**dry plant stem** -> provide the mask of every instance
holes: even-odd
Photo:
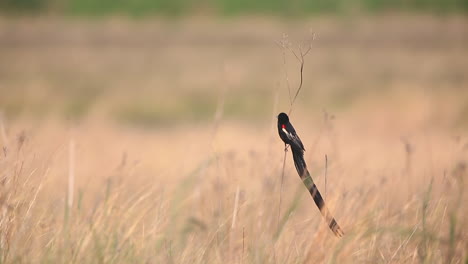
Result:
[[[220,92],[219,95],[218,99],[215,113],[213,121],[213,133],[212,131],[213,139],[213,141],[218,131],[219,125],[221,121],[224,114],[224,109],[226,96],[228,88],[228,86],[224,86]]]
[[[280,225],[281,206],[282,202],[282,193],[283,185],[285,170],[285,165],[287,153],[287,145],[285,145],[283,162],[282,169],[281,179],[280,184],[280,192],[279,199],[278,214],[277,225],[277,229],[279,229]]]
[[[215,139],[218,133],[219,127],[223,117],[224,111],[225,100],[228,87],[227,85],[224,85],[219,94],[216,110],[214,115],[212,132],[211,139],[211,144],[213,151],[213,153],[217,162],[218,168],[219,170],[220,165],[220,161],[218,155],[216,155],[215,143]],[[220,186],[221,182],[219,172],[216,176],[216,186]],[[221,209],[221,199],[218,199],[218,211],[222,210]],[[222,76],[226,76],[226,68],[224,68],[224,75]],[[218,194],[220,195],[219,191]]]
[[[286,45],[285,36],[280,45],[282,49],[284,67],[285,71],[286,82],[288,90],[290,102],[290,108],[288,114],[290,115],[292,111],[294,103],[298,95],[301,90],[303,83],[303,70],[304,66],[305,58],[311,49],[311,44],[308,45],[308,49],[303,53],[302,48],[303,47],[299,46],[300,57],[290,47]],[[285,50],[286,48],[293,53],[300,63],[300,82],[293,99],[291,99],[291,91],[289,81],[286,64],[286,57]],[[282,192],[284,176],[286,156],[287,151],[287,147],[285,146],[283,162],[282,172],[281,176],[279,200],[278,216],[278,220],[277,224],[279,229],[281,209],[282,197]]]
[[[324,174],[325,182],[325,201],[327,198],[327,175],[328,159],[326,154],[325,157],[325,176]]]
[[[310,51],[311,49],[311,45],[309,44],[308,48],[304,53],[302,50],[301,46],[299,47],[300,55],[299,57],[290,47],[289,49],[295,56],[298,60],[300,63],[300,82],[295,94],[295,95],[290,104],[290,109],[288,113],[290,115],[292,111],[294,103],[297,98],[298,95],[302,88],[303,84],[303,71],[305,60],[305,58]]]
[[[400,244],[396,251],[393,253],[392,257],[391,257],[389,262],[391,263],[396,256],[400,249],[405,248],[408,243],[415,233],[419,226],[419,224],[417,224],[413,229],[413,230],[409,237],[404,242]]]
[[[7,146],[8,141],[5,129],[4,121],[4,117],[2,112],[0,110],[0,135],[3,143],[3,147],[6,148]]]
[[[287,67],[286,53],[285,52],[287,45],[286,38],[287,40],[287,35],[283,35],[283,39],[282,40],[279,44],[277,43],[281,48],[282,50],[283,60],[283,64],[286,81],[286,86],[287,86],[290,104],[291,109],[292,108],[292,104],[293,102],[291,96],[291,92]],[[279,201],[278,210],[277,227],[279,230],[280,222],[281,209],[282,199],[282,193],[284,177],[285,167],[287,148],[285,144],[284,154],[280,184]]]
[[[236,189],[235,200],[233,212],[233,216],[232,220],[231,229],[234,229],[235,227],[237,214],[238,210],[239,196],[240,191],[239,184]]]
[[[283,61],[284,72],[286,81],[286,85],[288,90],[289,100],[290,105],[292,108],[292,101],[290,85],[289,81],[289,77],[288,73],[287,68],[286,51],[285,53],[287,47],[288,47],[287,35],[283,33],[283,37],[281,41],[277,42],[276,41],[276,45],[280,47],[282,51]]]
[[[283,59],[284,69],[286,81],[287,89],[288,89],[288,93],[289,97],[290,105],[292,108],[292,102],[291,91],[290,86],[288,73],[287,68],[287,63],[286,58],[285,49],[283,46]]]
[[[229,245],[230,249],[229,251],[230,255],[230,259],[233,260],[234,258],[234,248],[233,244],[234,236],[234,231],[236,223],[237,214],[238,210],[239,198],[240,189],[238,184],[237,186],[235,196],[234,206],[232,216],[231,230],[231,234],[229,237]]]
[[[245,229],[243,226],[242,233],[242,248],[241,263],[245,262],[244,261],[244,257],[245,241]]]
[[[75,142],[73,138],[71,138],[69,144],[69,163],[68,184],[68,198],[67,200],[68,208],[71,209],[73,204],[74,189],[75,173]]]
[[[279,111],[278,110],[280,90],[280,85],[278,84],[275,92],[271,116],[271,124],[273,128],[276,128],[277,118],[275,114]],[[268,159],[271,159],[271,155],[273,148],[274,143],[277,139],[277,135],[275,129],[273,129],[270,134],[268,145]]]

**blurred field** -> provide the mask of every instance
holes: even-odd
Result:
[[[136,17],[146,17],[154,15],[161,15],[173,18],[189,15],[236,16],[249,14],[277,16],[295,18],[313,14],[333,14],[337,15],[360,12],[369,13],[390,11],[419,12],[429,12],[437,14],[459,14],[468,12],[468,2],[464,0],[349,0],[345,1],[339,0],[318,0],[314,1],[292,0],[259,0],[255,1],[241,0],[202,0],[198,1],[190,0],[122,0],[117,1],[107,0],[94,1],[90,0],[1,0],[0,5],[0,13],[31,14],[51,13],[53,14],[91,16],[122,15]]]
[[[378,16],[330,18],[324,17],[301,21],[279,21],[255,18],[212,20],[197,18],[175,21],[110,19],[89,21],[46,18],[0,19],[0,141],[3,149],[0,158],[0,263],[460,263],[467,263],[467,224],[468,125],[468,21],[465,17],[385,15]],[[319,187],[346,235],[338,240],[328,229],[295,172],[289,152],[287,158],[280,208],[280,186],[284,147],[276,133],[276,114],[289,110],[288,80],[293,91],[299,82],[299,64],[291,53],[274,44],[283,39],[294,47],[311,36],[310,32],[317,33],[304,68],[304,85],[292,112],[292,121],[306,147],[306,159]],[[327,182],[325,187],[325,155],[328,155]]]

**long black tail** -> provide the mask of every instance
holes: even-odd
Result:
[[[310,174],[307,168],[304,158],[304,151],[301,149],[296,149],[292,148],[293,159],[296,169],[304,184],[309,191],[315,203],[319,209],[322,215],[328,223],[329,228],[333,231],[336,236],[340,237],[344,235],[344,233],[334,218],[329,211],[321,195]]]

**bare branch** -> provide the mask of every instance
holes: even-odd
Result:
[[[305,61],[305,57],[308,55],[312,48],[311,43],[315,38],[315,35],[313,35],[312,40],[308,41],[307,49],[304,53],[302,44],[300,44],[298,48],[299,50],[299,56],[292,48],[288,48],[290,52],[294,55],[299,62],[300,64],[300,82],[292,101],[290,99],[290,107],[289,114],[291,114],[293,105],[299,94],[302,88],[303,84],[303,72]],[[289,86],[288,89],[289,91]]]
[[[290,48],[288,48],[290,52],[294,55],[299,62],[301,61],[301,57],[300,59],[299,57],[294,50],[289,47]]]

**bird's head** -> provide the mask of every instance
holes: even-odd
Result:
[[[287,114],[283,112],[279,114],[277,118],[278,118],[278,122],[281,124],[285,124],[289,122],[289,118]]]

